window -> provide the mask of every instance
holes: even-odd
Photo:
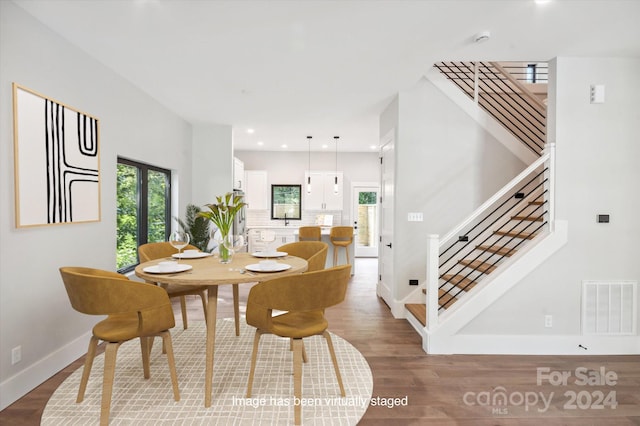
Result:
[[[272,185],[271,200],[272,200],[271,211],[271,219],[290,219],[301,220],[301,185]]]
[[[170,192],[171,171],[165,169],[118,157],[117,176],[117,266],[118,272],[129,272],[138,262],[137,246],[149,242],[155,242],[166,241],[170,232]]]
[[[526,70],[526,82],[531,83],[536,83],[537,81],[537,65],[535,64],[528,64]]]

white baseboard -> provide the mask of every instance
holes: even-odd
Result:
[[[81,336],[19,372],[13,376],[0,383],[0,410],[2,410],[16,401],[86,353],[91,333],[90,331]]]
[[[525,355],[635,355],[640,354],[640,339],[636,336],[599,336],[565,335],[465,335],[446,336],[439,339],[437,333],[429,337],[429,354],[502,354]]]
[[[377,290],[377,295],[382,298],[389,307],[392,315],[397,319],[405,319],[405,312],[404,303],[398,301],[394,299],[393,294],[390,288],[384,284],[378,283]]]

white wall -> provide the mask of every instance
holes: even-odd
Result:
[[[556,218],[569,221],[569,240],[566,246],[462,330],[461,334],[528,335],[579,335],[581,331],[581,286],[583,280],[640,280],[640,223],[638,213],[640,209],[640,146],[638,142],[640,133],[640,83],[638,79],[639,59],[557,58],[552,65],[556,71],[557,81],[549,102],[555,113],[554,126],[550,129],[557,145]],[[607,101],[603,104],[589,104],[590,84],[605,84]],[[610,224],[596,224],[596,214],[611,214]],[[544,315],[553,315],[553,328],[544,328]],[[637,326],[640,331],[640,315]]]
[[[236,151],[235,156],[244,162],[245,170],[267,170],[268,185],[275,184],[305,184],[305,173],[309,165],[309,152],[247,151]],[[351,188],[353,182],[379,182],[379,152],[338,152],[338,171],[343,171],[344,189],[343,210],[341,215],[342,225],[351,225],[350,211],[352,207]],[[335,151],[330,152],[311,152],[311,169],[319,171],[332,171],[336,169]],[[303,211],[303,223],[313,223],[315,212],[311,213]],[[313,214],[313,218],[306,221],[305,214]],[[247,217],[251,219],[251,214]]]
[[[399,94],[396,158],[394,245],[395,300],[403,300],[415,287],[408,286],[409,279],[425,280],[426,271],[426,237],[430,234],[444,235],[458,223],[526,167],[523,163],[487,132],[429,81],[423,78],[413,87]],[[424,222],[407,222],[408,212],[423,212]]]
[[[72,311],[57,268],[66,265],[81,265],[115,270],[116,220],[116,159],[118,155],[172,169],[177,172],[181,197],[178,210],[183,212],[191,191],[191,126],[104,66],[45,27],[11,2],[0,1],[0,160],[0,410],[86,352],[88,333],[98,319]],[[16,82],[97,117],[100,121],[101,208],[102,218],[101,222],[15,229],[14,210],[12,82]],[[11,366],[11,348],[22,346],[22,361]]]
[[[222,195],[233,190],[233,160],[232,127],[227,125],[203,124],[195,124],[193,128],[193,169],[192,173],[193,179],[193,186],[192,199],[194,204],[200,206],[215,202],[215,197]],[[184,217],[184,210],[182,210],[180,217]]]

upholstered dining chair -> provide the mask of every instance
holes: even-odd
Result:
[[[298,236],[299,241],[321,241],[321,226],[301,226],[298,230],[299,233]]]
[[[186,301],[185,295],[196,295],[201,298],[204,314],[206,320],[206,299],[206,289],[201,286],[190,286],[174,284],[161,284],[160,286],[166,291],[170,298],[179,298],[180,302],[181,312],[183,324],[183,330],[188,328]],[[179,251],[168,242],[156,242],[152,243],[148,243],[138,246],[138,252],[140,263],[163,258],[168,258]],[[197,250],[197,247],[188,244],[183,250]],[[237,303],[236,289],[234,287],[234,302]]]
[[[348,247],[353,243],[353,238],[354,228],[350,226],[335,226],[330,229],[330,236],[329,234],[330,241],[333,246],[333,266],[336,266],[338,261],[338,248],[345,248],[346,258],[346,263],[349,264],[351,263],[349,256],[349,251]]]
[[[328,246],[326,243],[318,241],[299,241],[286,244],[277,248],[278,251],[287,253],[290,255],[305,259],[308,263],[308,267],[307,272],[317,271],[325,268],[327,254],[328,252]]]
[[[249,325],[256,327],[247,390],[247,398],[251,398],[260,337],[264,334],[272,334],[293,339],[294,395],[299,400],[302,396],[302,364],[306,359],[302,338],[321,334],[326,340],[332,360],[341,396],[346,396],[330,334],[327,330],[328,323],[324,315],[324,309],[340,303],[344,300],[351,269],[350,265],[343,265],[327,269],[282,277],[260,283],[252,287],[249,293],[247,304],[246,320]],[[301,406],[297,403],[294,407],[294,424],[301,424]],[[287,311],[283,315],[273,316],[273,310]]]
[[[94,326],[87,353],[76,402],[80,404],[83,400],[99,340],[106,341],[100,419],[100,425],[107,425],[109,421],[112,391],[115,373],[117,350],[122,343],[140,337],[144,378],[148,379],[150,375],[149,361],[150,353],[149,340],[154,336],[161,336],[166,352],[175,400],[180,400],[171,336],[169,329],[174,327],[175,322],[170,300],[165,290],[151,284],[131,281],[126,276],[113,272],[81,267],[61,267],[60,272],[72,307],[82,313],[92,315],[107,315],[107,318],[99,322]]]

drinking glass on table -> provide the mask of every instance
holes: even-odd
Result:
[[[175,231],[170,234],[169,241],[172,246],[178,250],[178,264],[181,257],[181,253],[183,248],[184,248],[188,245],[190,241],[190,237],[188,233],[180,231]]]
[[[260,233],[260,241],[266,243],[266,247],[265,254],[268,259],[271,248],[270,250],[270,243],[273,243],[276,239],[276,235],[274,231],[270,230],[262,230]]]

